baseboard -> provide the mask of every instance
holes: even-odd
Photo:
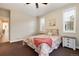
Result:
[[[21,41],[24,39],[17,39],[15,40],[11,40],[10,43]]]
[[[75,47],[78,49],[79,49],[79,46]]]

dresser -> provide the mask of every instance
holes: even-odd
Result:
[[[76,50],[76,37],[63,36],[62,41],[62,46],[64,47],[73,48],[71,49]]]

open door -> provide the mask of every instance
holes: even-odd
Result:
[[[9,20],[8,19],[4,20],[4,18],[2,19],[0,19],[0,43],[2,43],[9,42]]]

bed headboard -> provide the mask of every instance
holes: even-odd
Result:
[[[50,31],[51,35],[59,35],[59,30],[57,29],[51,29],[46,31],[48,32],[46,33],[49,33]]]

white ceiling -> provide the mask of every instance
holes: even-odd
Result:
[[[35,4],[33,3],[32,3],[28,5],[27,5],[24,3],[0,3],[0,7],[3,8],[11,9],[15,9],[25,14],[32,16],[40,16],[44,15],[49,12],[57,8],[63,7],[64,5],[68,5],[68,3],[49,3],[46,5],[42,5],[44,4],[39,3],[39,8],[36,8]]]

